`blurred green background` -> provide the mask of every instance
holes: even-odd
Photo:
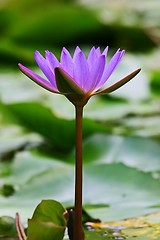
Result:
[[[113,1],[81,1],[65,0],[41,1],[35,0],[34,2],[25,0],[21,1],[17,0],[1,0],[0,7],[0,43],[1,65],[8,65],[15,66],[15,63],[19,62],[20,60],[33,65],[33,52],[36,49],[43,51],[47,48],[59,54],[59,50],[64,46],[71,48],[78,45],[87,48],[94,45],[103,47],[108,45],[115,49],[119,48],[124,48],[128,51],[139,52],[139,53],[151,51],[158,45],[159,39],[159,3],[155,0],[150,3],[150,1],[144,2],[135,1],[133,2],[121,0],[112,2]]]
[[[0,216],[6,215],[14,217],[15,212],[19,212],[24,222],[30,217],[36,204],[42,199],[52,198],[62,202],[67,207],[73,205],[74,176],[74,108],[63,96],[58,96],[50,93],[36,85],[19,72],[17,65],[20,62],[38,72],[33,55],[35,50],[39,50],[43,54],[46,49],[53,51],[58,58],[63,46],[67,47],[72,54],[77,44],[87,54],[92,46],[100,46],[102,50],[108,45],[110,49],[108,59],[119,48],[126,50],[126,54],[120,65],[107,84],[113,83],[137,68],[142,68],[141,73],[133,80],[121,89],[108,96],[102,96],[91,99],[85,108],[84,119],[84,208],[93,216],[104,221],[121,219],[127,217],[133,217],[159,210],[160,202],[160,158],[160,55],[160,2],[156,0],[151,1],[147,0],[137,1],[117,0],[113,1],[99,0],[13,0],[0,0],[0,7],[0,142]],[[0,232],[1,236],[4,231],[0,223],[1,228]]]

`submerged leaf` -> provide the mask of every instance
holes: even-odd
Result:
[[[136,218],[126,219],[119,221],[115,222],[97,223],[90,222],[86,223],[86,225],[88,229],[92,229],[92,231],[97,232],[102,236],[105,232],[106,233],[106,237],[108,236],[109,237],[109,231],[110,231],[112,237],[118,237],[115,239],[124,239],[133,240],[131,239],[140,240],[159,240],[160,232],[160,212],[155,212],[155,213],[144,216],[143,216]],[[90,233],[88,233],[88,239],[92,239],[90,237]],[[111,239],[110,238],[105,238],[107,239]],[[103,239],[102,237],[99,239]]]

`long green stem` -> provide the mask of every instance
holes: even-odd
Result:
[[[82,155],[82,123],[83,111],[83,107],[76,107],[76,154],[75,173],[75,215],[74,236],[74,240],[84,240],[84,236],[82,224],[82,188],[83,182]]]

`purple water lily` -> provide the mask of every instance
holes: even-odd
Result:
[[[102,52],[97,48],[93,47],[90,51],[87,59],[79,47],[77,47],[72,58],[67,49],[63,48],[60,59],[60,61],[58,61],[54,54],[48,51],[46,51],[45,59],[37,50],[35,53],[35,60],[47,79],[43,78],[21,64],[19,64],[19,67],[22,72],[38,84],[51,92],[64,95],[75,105],[76,119],[76,129],[75,174],[75,206],[73,212],[73,225],[68,224],[68,232],[70,240],[84,240],[85,236],[83,231],[82,220],[82,192],[83,172],[82,167],[83,163],[82,158],[82,130],[83,108],[91,96],[98,94],[109,93],[119,88],[133,78],[140,70],[139,68],[114,84],[106,88],[102,88],[120,62],[125,52],[124,50],[118,50],[107,64],[106,59],[108,51],[108,47]]]
[[[140,70],[140,68],[119,81],[109,87],[102,89],[103,86],[112,74],[120,62],[126,51],[118,49],[111,59],[107,64],[106,59],[108,51],[108,46],[101,54],[100,47],[96,48],[94,47],[91,49],[87,58],[86,57],[79,47],[77,47],[72,57],[66,48],[63,48],[61,54],[60,61],[58,61],[54,54],[47,50],[44,58],[37,50],[34,56],[37,63],[40,68],[47,79],[44,78],[38,75],[31,70],[21,64],[18,64],[21,71],[31,79],[41,86],[50,91],[54,93],[62,94],[66,96],[74,105],[85,105],[91,96],[97,94],[105,93],[109,93],[117,89],[133,78]]]

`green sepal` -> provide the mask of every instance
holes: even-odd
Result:
[[[66,96],[69,100],[70,101],[76,106],[84,106],[88,100],[90,96],[86,95],[86,94],[75,82],[72,78],[67,75],[63,70],[59,68],[55,68],[55,75],[57,87],[60,93]]]
[[[110,93],[116,90],[128,82],[136,76],[141,70],[142,69],[138,69],[136,70],[125,77],[109,87],[103,90],[98,91],[92,95],[107,93]]]
[[[66,227],[66,220],[64,216],[65,210],[62,205],[58,202],[53,200],[43,200],[36,208],[33,215],[31,219],[28,220],[28,228],[27,235],[28,235],[27,239],[30,240],[58,240],[62,240],[64,236],[64,232]]]
[[[84,91],[74,82],[74,80],[67,75],[64,71],[59,68],[55,68],[55,72],[56,80],[57,87],[60,92],[65,95],[72,94],[84,95]]]

